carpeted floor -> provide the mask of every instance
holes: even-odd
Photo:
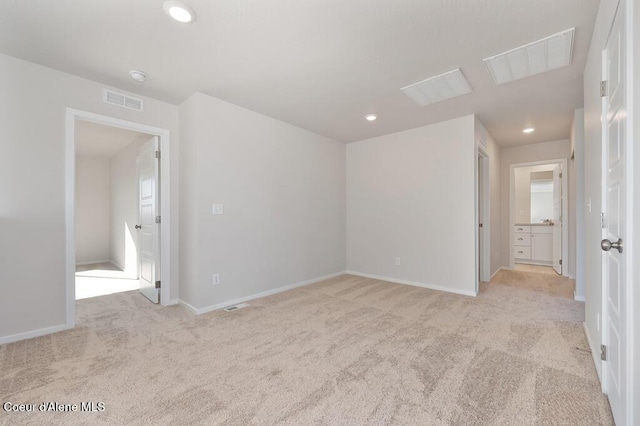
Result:
[[[78,301],[78,326],[72,330],[0,347],[0,402],[35,403],[50,401],[61,403],[104,402],[104,412],[0,412],[0,424],[115,424],[132,425],[153,424],[296,425],[319,424],[360,425],[406,424],[417,425],[602,425],[613,424],[607,401],[601,392],[582,327],[584,304],[567,297],[573,282],[546,275],[503,270],[474,298],[347,275],[251,302],[249,307],[230,313],[219,311],[195,317],[179,306],[164,308],[150,304],[136,291]]]

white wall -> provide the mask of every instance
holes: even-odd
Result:
[[[560,140],[535,144],[505,148],[501,149],[501,174],[502,178],[501,187],[501,212],[503,220],[502,223],[501,245],[502,249],[502,266],[508,268],[510,264],[510,204],[510,166],[514,164],[566,158],[570,157],[570,140]],[[570,275],[575,275],[574,266],[568,263],[567,267]],[[575,250],[575,241],[569,241],[569,253]],[[569,203],[568,208],[570,213],[575,207]],[[570,201],[573,195],[569,195]],[[568,226],[572,226],[569,222]]]
[[[440,123],[348,144],[347,149],[347,267],[349,271],[445,288],[450,291],[470,294],[475,292],[475,166],[474,115]],[[401,265],[395,266],[395,257],[401,257]]]
[[[138,223],[138,194],[137,161],[138,149],[151,138],[147,134],[136,139],[115,155],[109,159],[110,185],[110,260],[117,266],[123,270],[128,277],[138,278],[138,260],[137,255],[138,233],[134,226]]]
[[[109,174],[109,159],[100,157],[76,156],[76,214],[75,218],[76,230],[76,264],[95,263],[109,261],[110,200],[109,193],[110,189]]]
[[[199,294],[198,290],[200,285],[198,281],[199,262],[201,253],[199,251],[199,206],[201,199],[199,192],[199,174],[198,147],[200,143],[198,130],[200,120],[199,95],[193,95],[182,104],[179,109],[180,119],[180,138],[181,142],[180,159],[181,166],[180,185],[180,239],[179,243],[180,257],[180,299],[192,303],[198,300]]]
[[[601,375],[601,362],[598,356],[598,351],[602,342],[601,330],[602,284],[601,278],[602,270],[602,256],[600,247],[601,233],[600,214],[602,210],[601,199],[601,129],[601,108],[600,85],[602,74],[601,56],[616,9],[617,1],[605,0],[600,3],[584,73],[584,138],[585,148],[584,152],[585,172],[585,236],[584,240],[585,254],[585,318],[586,326],[592,348],[596,369]]]
[[[575,259],[571,259],[575,267],[576,286],[575,295],[576,299],[580,300],[584,300],[585,294],[585,216],[586,212],[585,197],[584,144],[584,109],[576,109],[574,115],[571,132],[571,144],[574,155],[573,160],[569,162],[570,174],[570,183],[571,187],[575,188],[575,221],[570,218],[575,225],[570,228],[569,239],[575,239],[576,244]]]
[[[195,265],[193,259],[187,259],[181,268],[185,273],[181,281],[181,299],[196,309],[209,309],[222,303],[345,271],[345,146],[341,143],[197,92],[181,106],[183,160],[190,162],[189,171],[183,174],[181,206],[184,221],[193,221],[181,240],[181,256],[197,257],[197,271],[187,270]],[[212,203],[224,204],[224,215],[212,215]],[[211,280],[214,273],[220,273],[221,283],[214,287]]]
[[[65,197],[65,111],[69,107],[169,129],[172,133],[172,194],[172,208],[175,220],[178,213],[177,202],[178,162],[174,160],[179,152],[178,133],[178,107],[145,97],[145,111],[141,113],[104,104],[101,97],[104,85],[4,55],[0,55],[0,159],[0,222],[2,237],[0,250],[0,340],[19,338],[26,332],[37,333],[62,327],[66,324]],[[172,281],[177,283],[178,274],[177,250],[172,250]],[[178,241],[178,229],[175,225],[171,231],[172,241]],[[177,287],[173,287],[172,298],[178,298]]]

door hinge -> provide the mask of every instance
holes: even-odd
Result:
[[[156,159],[160,159],[161,158],[161,154],[160,151],[155,151],[155,157]]]
[[[600,84],[600,96],[602,97],[606,97],[607,95],[607,81],[601,81]]]
[[[155,288],[157,289],[161,288],[161,281],[156,281],[155,284]]]
[[[156,216],[155,221],[155,223],[159,224],[160,222],[161,224],[161,216]]]
[[[606,345],[601,345],[601,360],[606,361],[607,359],[607,349]]]
[[[562,259],[559,260],[559,265],[562,265],[563,263]]]
[[[605,227],[605,215],[603,211],[600,216],[601,222],[601,228],[604,229]]]
[[[559,174],[559,175],[560,180],[563,176],[563,174],[561,171]]]

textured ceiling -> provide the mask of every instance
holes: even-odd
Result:
[[[165,101],[179,104],[197,90],[341,141],[348,142],[425,125],[475,112],[498,142],[506,146],[568,138],[574,108],[582,107],[582,74],[599,0],[303,0],[281,0],[274,3],[260,0],[186,0],[198,13],[197,22],[187,25],[172,21],[162,11],[162,0],[25,0],[0,2],[0,52]],[[572,66],[500,86],[494,85],[483,63],[484,58],[572,27],[576,27]],[[420,108],[398,89],[404,86],[460,66],[475,93]],[[135,83],[127,74],[130,69],[141,69],[150,76],[146,84]],[[364,114],[375,112],[380,118],[372,124],[363,120]],[[522,135],[525,125],[537,128],[533,135]]]
[[[109,158],[112,157],[138,138],[144,136],[152,136],[128,130],[80,120],[76,121],[75,130],[76,155],[82,156],[103,157]]]

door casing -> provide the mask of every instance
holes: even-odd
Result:
[[[178,303],[171,299],[171,248],[170,231],[171,227],[170,168],[170,151],[171,143],[169,130],[125,120],[71,108],[67,108],[65,120],[65,210],[66,268],[66,328],[71,328],[75,326],[75,237],[75,123],[79,120],[145,133],[159,137],[161,156],[161,202],[160,206],[161,222],[161,272],[162,280],[161,293],[161,304],[165,306]]]
[[[480,263],[476,267],[476,284],[475,291],[478,295],[480,281],[487,282],[491,280],[490,265],[491,244],[490,223],[491,219],[490,206],[490,178],[489,174],[490,166],[490,158],[486,149],[478,143],[477,145],[476,166],[475,202],[476,210],[476,261]],[[480,223],[484,224],[482,228],[478,227]]]

